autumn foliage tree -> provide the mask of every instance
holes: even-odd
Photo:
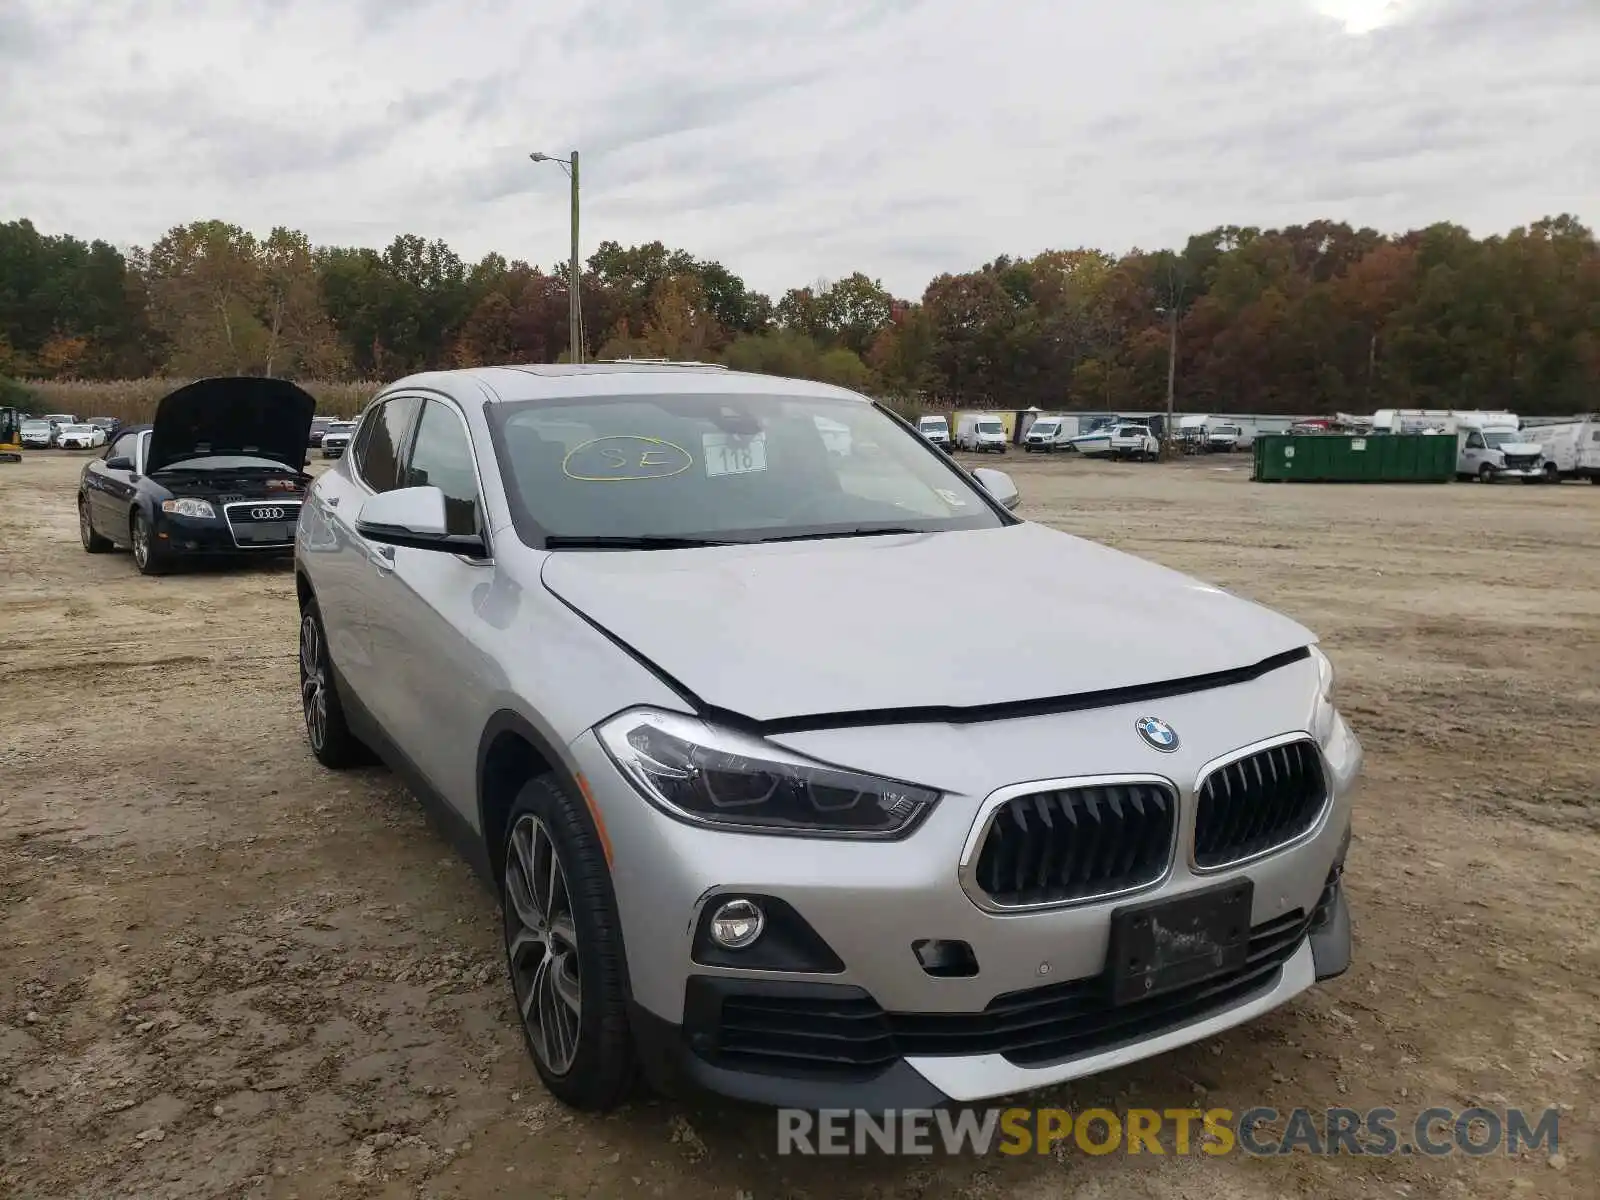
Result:
[[[1109,410],[1154,408],[1164,400],[1171,314],[1177,314],[1177,403],[1191,411],[1365,411],[1387,405],[1503,407],[1530,414],[1592,410],[1600,393],[1600,253],[1593,233],[1572,216],[1556,216],[1489,238],[1443,223],[1393,236],[1331,220],[1274,229],[1225,225],[1193,236],[1179,249],[1114,255],[1087,246],[996,258],[967,272],[940,274],[915,298],[899,298],[862,271],[789,289],[773,301],[723,265],[657,241],[631,246],[605,240],[584,264],[581,288],[585,356],[715,359],[740,369],[819,379],[888,395],[965,404]],[[296,230],[274,229],[263,238],[219,220],[177,226],[147,249],[42,234],[26,220],[0,224],[0,375],[97,378],[251,372],[310,377],[388,378],[420,369],[502,362],[550,362],[569,355],[567,265],[547,270],[492,253],[470,264],[443,242],[404,234],[383,248],[317,247]]]

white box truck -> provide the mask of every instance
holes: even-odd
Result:
[[[1576,420],[1531,427],[1521,431],[1521,438],[1540,446],[1540,468],[1543,478],[1550,483],[1570,479],[1587,479],[1590,483],[1600,484],[1600,415],[1591,414]]]
[[[1458,479],[1492,483],[1504,478],[1517,478],[1533,482],[1543,477],[1540,466],[1541,447],[1520,430],[1520,421],[1516,414],[1504,411],[1422,410],[1378,410],[1373,419],[1374,433],[1429,433],[1456,437],[1458,446],[1456,472]]]

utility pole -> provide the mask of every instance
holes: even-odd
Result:
[[[1169,306],[1158,306],[1155,312],[1167,315],[1169,327],[1169,348],[1166,393],[1166,416],[1161,445],[1160,457],[1164,462],[1172,457],[1175,449],[1175,377],[1177,346],[1177,307],[1175,303]]]
[[[1174,442],[1175,373],[1177,348],[1177,310],[1175,304],[1169,311],[1169,354],[1166,397],[1166,417],[1165,440],[1170,458]]]
[[[579,153],[575,148],[570,155],[571,211],[571,252],[569,274],[569,302],[570,306],[569,323],[570,355],[574,363],[582,363],[584,358],[580,285],[579,232]]]
[[[555,162],[568,175],[570,182],[570,211],[571,242],[569,266],[569,360],[575,364],[584,362],[584,355],[580,288],[579,223],[579,151],[572,150],[568,159],[555,158],[538,151],[528,155],[533,162]]]

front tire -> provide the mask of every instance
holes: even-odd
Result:
[[[635,1080],[635,1058],[626,1005],[626,970],[620,923],[604,851],[583,802],[547,775],[526,782],[514,802],[505,839],[501,887],[505,946],[512,990],[528,1051],[545,1086],[559,1101],[579,1110],[605,1112],[624,1101]]]
[[[1487,463],[1481,465],[1478,474],[1478,479],[1480,483],[1491,484],[1495,482],[1496,478],[1496,472],[1493,466]]]
[[[103,537],[94,531],[87,497],[80,495],[78,503],[80,538],[85,551],[92,554],[106,553],[113,549],[114,543],[109,539]]]
[[[339,697],[320,613],[315,601],[308,601],[302,610],[299,645],[299,677],[303,716],[309,745],[314,755],[323,766],[336,771],[368,764],[374,759],[371,752],[350,729]]]
[[[135,511],[130,520],[130,544],[135,565],[141,574],[147,576],[165,575],[170,569],[169,559],[156,538],[149,519],[141,512]]]

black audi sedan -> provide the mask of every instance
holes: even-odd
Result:
[[[196,381],[162,398],[152,424],[121,428],[101,456],[84,465],[77,499],[81,542],[88,553],[104,553],[119,544],[130,546],[136,567],[146,575],[167,573],[184,558],[291,555],[300,507],[311,477],[305,472],[307,439],[315,403],[308,393],[286,380],[260,377],[223,377]]]

